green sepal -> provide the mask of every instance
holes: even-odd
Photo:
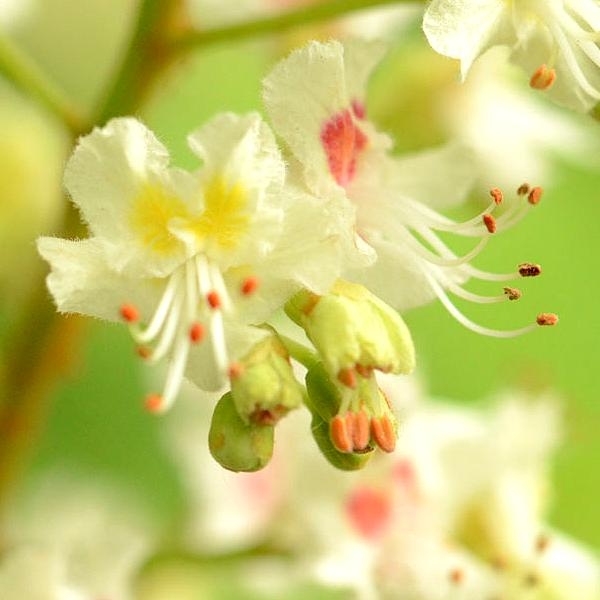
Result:
[[[269,425],[260,425],[246,424],[240,417],[236,409],[231,393],[227,393],[220,399],[215,408],[212,419],[209,434],[209,449],[214,459],[224,468],[236,472],[250,472],[259,470],[265,467],[272,457],[274,442],[274,427]]]

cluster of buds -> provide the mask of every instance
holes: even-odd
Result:
[[[386,452],[393,452],[396,441],[396,421],[389,403],[377,383],[375,371],[398,374],[408,374],[413,370],[415,362],[414,348],[409,331],[399,314],[362,286],[339,280],[328,295],[320,296],[304,291],[297,294],[286,304],[286,311],[292,320],[302,327],[317,351],[322,362],[310,371],[307,378],[308,396],[314,419],[323,421],[328,424],[329,439],[338,454],[368,454],[377,446]],[[332,452],[324,452],[329,458]],[[325,442],[317,440],[321,445]]]

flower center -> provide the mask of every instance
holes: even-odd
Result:
[[[352,180],[356,171],[357,160],[360,155],[367,145],[368,138],[354,121],[351,109],[346,109],[331,117],[323,126],[321,132],[321,141],[327,158],[329,169],[336,182],[343,187],[347,186]]]

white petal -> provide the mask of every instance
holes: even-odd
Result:
[[[448,208],[465,201],[475,182],[474,158],[471,152],[459,144],[449,144],[444,146],[410,155],[405,155],[392,161],[388,161],[386,166],[388,186],[400,195],[409,197],[430,207],[438,209]]]
[[[444,55],[461,60],[461,71],[464,78],[474,60],[488,48],[492,45],[506,43],[506,21],[509,11],[504,0],[433,0],[425,12],[423,23],[423,29],[428,40],[434,50]]]
[[[42,257],[50,263],[51,271],[47,279],[47,284],[59,311],[67,313],[78,313],[112,321],[120,321],[119,308],[126,303],[135,304],[143,317],[150,317],[165,283],[159,280],[128,278],[115,272],[107,260],[104,244],[96,239],[73,241],[47,237],[38,239],[37,246]]]
[[[344,43],[344,65],[346,72],[346,78],[347,92],[351,101],[358,101],[364,104],[366,97],[367,83],[373,71],[384,55],[387,49],[387,45],[379,41],[367,41],[357,39]]]
[[[264,81],[264,101],[276,131],[285,141],[294,155],[304,167],[306,180],[311,190],[319,194],[339,194],[340,190],[331,177],[321,139],[322,128],[333,116],[349,108],[350,100],[347,93],[344,60],[344,48],[339,42],[333,41],[328,43],[312,42],[278,63]]]

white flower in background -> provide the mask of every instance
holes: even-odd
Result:
[[[132,597],[132,585],[139,569],[153,548],[155,533],[148,519],[133,498],[106,484],[91,483],[65,475],[53,474],[42,479],[15,505],[4,526],[7,544],[12,550],[0,565],[0,597],[10,600],[68,600],[98,598],[111,598],[125,600]],[[18,595],[16,590],[27,590],[30,595]],[[38,596],[33,592],[39,588]],[[5,588],[10,595],[4,595]]]
[[[587,111],[600,100],[600,50],[598,46],[600,27],[600,6],[596,0],[472,0],[432,0],[424,15],[423,28],[430,43],[438,53],[461,60],[461,71],[464,78],[477,57],[493,46],[502,45],[511,47],[511,60],[524,68],[531,78],[530,85],[536,89],[547,90],[556,101],[581,111]]]
[[[241,117],[228,113],[218,116],[188,138],[193,151],[203,160],[203,167],[193,174],[170,167],[167,151],[147,128],[134,119],[118,119],[82,138],[68,164],[65,177],[66,186],[90,228],[92,237],[79,242],[44,237],[37,242],[40,253],[53,267],[47,284],[60,310],[128,322],[141,356],[154,363],[168,357],[169,367],[163,394],[148,397],[147,408],[163,412],[174,402],[185,372],[203,389],[219,389],[226,380],[230,363],[246,353],[265,333],[246,324],[260,324],[299,287],[325,291],[337,275],[341,238],[350,236],[350,223],[341,210],[331,215],[305,193],[284,185],[285,167],[271,132],[256,113]]]
[[[473,65],[468,78],[462,86],[452,86],[451,92],[440,97],[439,108],[450,135],[472,150],[477,164],[478,181],[487,186],[493,185],[514,190],[526,180],[544,181],[547,187],[556,175],[556,157],[563,158],[592,167],[598,152],[597,131],[590,127],[589,120],[573,113],[567,114],[554,105],[542,102],[521,88],[514,85],[512,75],[513,67],[507,64],[504,49],[498,48],[489,52]]]
[[[381,45],[360,43],[344,46],[337,41],[326,43],[311,42],[279,63],[264,81],[264,99],[277,133],[282,136],[294,157],[297,177],[302,178],[309,191],[329,203],[333,198],[350,203],[356,212],[357,246],[371,248],[378,258],[372,266],[349,270],[344,276],[364,285],[394,308],[401,310],[421,305],[437,297],[459,322],[477,332],[502,337],[518,335],[532,329],[535,325],[512,331],[498,331],[484,328],[467,319],[453,304],[445,290],[473,302],[490,303],[519,298],[520,291],[505,287],[503,295],[481,296],[464,289],[461,284],[470,278],[498,282],[540,274],[538,265],[522,264],[517,272],[501,275],[482,271],[469,264],[482,251],[494,231],[510,227],[540,200],[541,188],[524,189],[502,216],[495,220],[491,213],[504,199],[499,189],[491,189],[492,200],[487,211],[463,223],[457,223],[436,212],[430,205],[449,206],[464,199],[473,182],[471,157],[458,146],[450,146],[399,159],[391,155],[391,140],[367,120],[365,100],[367,78],[382,54]],[[457,256],[440,236],[439,232],[479,240],[474,248],[463,256]],[[555,315],[541,315],[536,324],[555,324]]]

